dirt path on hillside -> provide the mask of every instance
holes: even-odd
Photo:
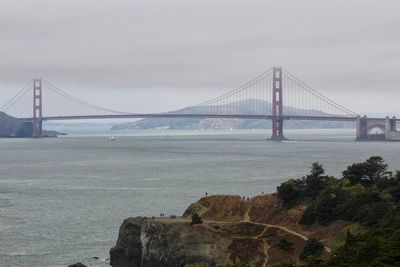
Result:
[[[243,222],[244,223],[249,223],[257,225],[265,226],[266,227],[277,228],[289,233],[293,235],[295,235],[301,238],[306,241],[307,239],[308,241],[308,237],[297,232],[289,229],[283,226],[270,224],[256,222],[248,220],[245,220],[238,222],[220,221],[212,220],[203,220],[203,223],[225,224],[231,224]],[[173,219],[169,218],[156,218],[155,220],[159,221],[176,222],[188,222],[192,221],[188,218],[178,217]]]
[[[250,222],[249,210],[245,215],[243,220],[239,222],[220,221],[212,220],[203,220],[203,223],[222,224],[246,223],[250,223],[256,225],[264,226],[264,229],[263,232],[254,238],[260,239],[265,232],[268,228],[276,228],[283,231],[296,236],[299,237],[305,241],[309,239],[308,237],[302,234],[283,226],[271,224],[262,223],[251,221]],[[172,222],[185,222],[187,223],[191,221],[190,218],[178,217],[173,219],[169,218],[156,218],[155,220],[165,221]],[[264,251],[266,255],[266,261],[263,266],[267,266],[268,258],[269,260],[268,254],[268,250],[271,246],[264,241],[265,244]],[[324,246],[324,248],[327,253],[331,253],[331,249],[328,247]]]
[[[251,207],[250,207],[246,210],[246,214],[245,212],[244,217],[242,221],[245,222],[251,222],[250,220],[250,216],[249,214],[251,210]]]

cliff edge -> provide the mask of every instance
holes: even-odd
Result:
[[[247,200],[239,196],[220,195],[205,197],[189,206],[181,218],[127,218],[121,226],[116,246],[110,250],[110,264],[114,267],[140,267],[184,266],[188,264],[200,263],[209,266],[214,266],[218,264],[239,264],[244,263],[253,266],[275,266],[287,262],[299,263],[299,257],[309,237],[313,236],[323,240],[325,245],[325,254],[331,253],[328,245],[334,241],[338,232],[349,224],[337,222],[327,227],[316,225],[304,226],[297,224],[307,206],[301,205],[288,209],[283,209],[276,194],[268,194],[254,197]],[[201,216],[203,223],[191,225],[191,217],[195,212]]]

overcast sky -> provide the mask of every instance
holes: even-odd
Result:
[[[273,66],[282,66],[324,94],[358,113],[400,115],[399,101],[400,91],[400,0],[333,0],[329,1],[315,0],[276,0],[272,1],[234,0],[141,0],[0,0],[0,104],[17,92],[31,78],[42,77],[80,98],[116,109],[138,112],[164,111],[198,103],[230,90]]]

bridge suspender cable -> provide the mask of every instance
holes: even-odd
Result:
[[[245,83],[237,88],[226,93],[220,96],[207,101],[206,101],[192,107],[199,107],[209,105],[217,102],[223,99],[233,95],[248,88],[253,84],[267,77],[272,74],[272,68],[271,68],[266,71],[253,79]]]
[[[93,109],[105,112],[107,112],[119,114],[129,114],[131,113],[117,111],[115,110],[109,109],[96,105],[95,105],[79,99],[69,94],[55,86],[49,82],[45,80],[43,80],[43,83],[51,90],[57,94],[62,96],[74,102]]]
[[[350,116],[359,116],[356,113],[348,109],[334,101],[321,94],[310,86],[304,82],[299,79],[295,76],[285,69],[283,69],[285,74],[288,75],[291,80],[321,100],[336,108]]]
[[[10,108],[17,102],[25,95],[26,95],[28,91],[30,91],[32,85],[32,81],[28,81],[23,88],[12,98],[1,107],[0,110],[5,112],[6,111]]]
[[[216,114],[239,115],[255,115],[266,116],[271,115],[272,110],[268,104],[268,102],[272,103],[273,89],[272,91],[273,83],[272,75],[275,68],[271,68],[253,79],[230,91],[212,99],[176,112],[157,113],[161,114],[207,114],[211,115]],[[300,117],[299,111],[304,111],[305,116],[310,115],[310,111],[320,111],[325,112],[321,108],[326,108],[329,112],[321,113],[325,116],[335,115],[330,111],[334,110],[337,116],[355,118],[357,114],[323,95],[296,77],[285,69],[283,68],[281,77],[284,89],[284,96],[287,96],[286,100],[287,106],[284,106],[285,110],[290,112],[282,114],[291,116],[291,110]],[[69,101],[68,103],[74,103],[82,107],[89,109],[91,113],[95,112],[106,115],[138,115],[138,114],[110,109],[84,101],[75,97],[45,80],[42,80],[44,86],[57,95]],[[15,105],[18,102],[30,91],[31,81],[22,89],[16,95],[1,107],[1,110],[6,111],[13,107],[13,110],[20,107]],[[246,100],[252,101],[244,104],[250,108],[248,109],[242,105],[233,105]],[[27,114],[32,114],[30,108]],[[217,108],[224,105],[223,109]],[[80,112],[81,115],[87,112]],[[315,116],[324,116],[316,114]],[[24,99],[31,101],[31,99]]]

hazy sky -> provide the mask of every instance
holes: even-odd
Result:
[[[381,113],[400,116],[399,100],[400,92],[400,0],[333,0],[329,1],[315,0],[276,0],[272,1],[234,0],[141,0],[0,0],[0,104],[19,90],[31,78],[42,77],[80,98],[113,108],[136,112],[164,111],[201,102],[230,90],[275,65],[284,67],[321,92],[357,112]]]

